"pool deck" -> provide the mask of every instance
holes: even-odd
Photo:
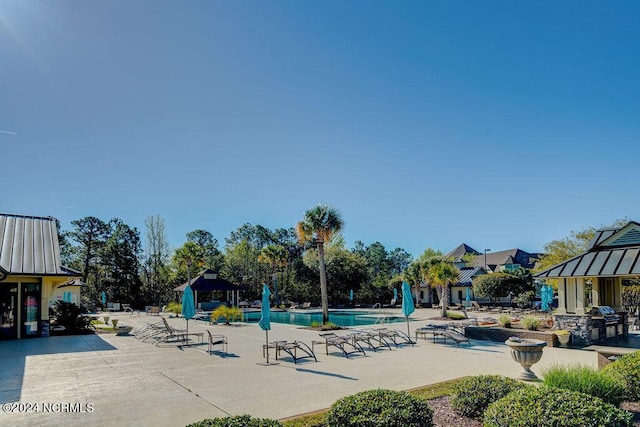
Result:
[[[40,404],[39,411],[26,413],[0,411],[0,425],[25,426],[39,425],[56,426],[116,425],[121,426],[181,426],[207,418],[248,413],[258,417],[283,418],[329,407],[338,398],[368,389],[379,388],[405,390],[467,375],[498,374],[515,378],[521,368],[511,357],[506,344],[472,340],[470,345],[420,340],[416,347],[406,346],[393,350],[367,351],[365,356],[345,357],[337,351],[326,355],[323,347],[316,346],[318,362],[304,360],[297,364],[284,353],[276,365],[265,366],[262,355],[265,333],[257,324],[218,325],[212,326],[200,321],[189,321],[189,332],[203,332],[207,329],[228,336],[228,355],[217,352],[209,356],[206,344],[187,347],[157,347],[128,336],[109,334],[58,337],[0,342],[0,402],[5,403]],[[596,352],[557,348],[544,348],[542,360],[532,368],[539,376],[542,369],[555,363],[577,363],[597,367]],[[311,345],[311,341],[319,339],[319,333],[292,325],[273,323],[268,340],[299,340]],[[160,317],[134,313],[109,313],[109,317],[119,319],[119,325],[141,326],[158,321]],[[412,332],[438,313],[430,309],[419,309],[414,312],[410,326]],[[42,403],[72,403],[85,412],[71,413],[61,405],[56,412],[44,413]],[[168,318],[171,326],[183,328],[187,325],[183,318]],[[406,324],[398,323],[389,326],[406,332]],[[400,316],[400,309],[387,309]]]

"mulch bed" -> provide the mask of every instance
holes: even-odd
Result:
[[[442,396],[444,397],[435,398],[428,401],[429,407],[434,411],[433,420],[434,426],[441,427],[448,427],[452,426],[463,427],[482,427],[483,423],[480,421],[462,416],[455,413],[452,409],[449,396]]]

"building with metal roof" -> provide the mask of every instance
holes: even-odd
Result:
[[[57,225],[54,218],[35,216],[0,213],[0,338],[22,338],[48,335],[49,308],[63,293],[58,289],[67,282],[66,292],[71,291],[71,299],[80,302],[80,285],[68,285],[69,279],[80,277],[80,273],[61,264]]]
[[[575,323],[575,316],[592,317],[593,307],[609,306],[626,318],[622,300],[622,286],[627,282],[640,276],[640,223],[632,221],[621,228],[597,231],[585,252],[535,275],[536,279],[557,279],[558,297],[558,308],[555,313],[561,321],[565,314]],[[615,331],[612,325],[606,325],[595,334],[592,321],[586,322],[584,327],[592,332],[580,337],[587,341],[596,341],[604,333],[609,337],[626,334],[626,323],[621,323]]]

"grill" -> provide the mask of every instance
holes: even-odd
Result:
[[[599,306],[592,308],[591,313],[593,319],[603,319],[605,324],[609,325],[610,324],[616,324],[620,321],[620,316],[616,313],[614,309],[608,306]]]

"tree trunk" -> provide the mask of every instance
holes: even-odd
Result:
[[[319,259],[320,280],[321,288],[322,319],[322,323],[324,324],[328,323],[329,318],[328,311],[328,293],[326,275],[324,257],[324,251],[323,240],[318,239],[317,244]]]
[[[442,286],[441,297],[441,316],[443,317],[447,317],[447,310],[449,303],[449,292],[448,285],[444,285]]]

